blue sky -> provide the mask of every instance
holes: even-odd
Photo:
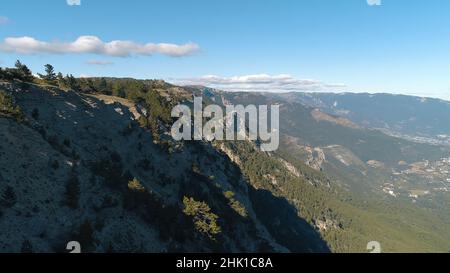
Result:
[[[159,78],[178,83],[203,84],[230,90],[290,91],[295,90],[405,93],[450,99],[450,0],[382,0],[381,5],[369,5],[366,0],[229,0],[225,1],[197,0],[161,1],[81,0],[81,5],[68,5],[66,0],[2,0],[0,7],[0,66],[11,66],[19,58],[35,72],[41,72],[45,63],[52,63],[58,71],[75,75],[147,78]],[[128,43],[108,44],[112,41],[129,41]]]

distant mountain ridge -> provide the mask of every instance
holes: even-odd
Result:
[[[352,121],[367,127],[384,129],[396,133],[419,136],[435,137],[439,135],[450,135],[450,102],[439,99],[381,93],[376,94],[362,93],[288,93],[284,94],[275,94],[270,96],[291,101],[295,101],[312,107],[316,107],[325,112],[347,118]]]

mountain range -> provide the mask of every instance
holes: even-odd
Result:
[[[440,100],[388,94],[366,94],[227,92],[202,86],[176,86],[160,80],[142,80],[111,78],[65,78],[51,84],[7,79],[0,82],[0,246],[1,252],[64,252],[68,241],[79,241],[84,252],[367,252],[367,242],[378,241],[385,252],[445,252],[450,250],[450,211],[449,206],[450,136],[450,103]],[[191,104],[194,96],[202,96],[205,104],[280,105],[280,148],[274,152],[261,152],[256,141],[175,141],[170,137],[171,109],[179,103]]]

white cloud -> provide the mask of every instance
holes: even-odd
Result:
[[[85,64],[94,65],[110,65],[114,64],[113,62],[109,61],[93,60],[89,60],[85,62],[87,63]]]
[[[4,16],[0,16],[0,25],[7,24],[9,22],[9,18]]]
[[[68,5],[73,6],[77,6],[81,5],[81,0],[66,0]]]
[[[161,43],[156,44],[152,43],[142,44],[131,41],[117,40],[108,42],[104,42],[99,38],[95,36],[81,36],[72,42],[50,42],[40,41],[32,37],[23,36],[25,37],[7,37],[0,45],[0,51],[17,53],[22,54],[37,54],[41,53],[54,54],[94,54],[118,57],[128,57],[134,55],[140,55],[149,56],[155,54],[160,54],[175,57],[180,57],[192,54],[200,48],[196,43],[190,43],[179,45],[175,44]]]
[[[287,74],[274,75],[260,74],[250,75],[227,77],[223,77],[212,75],[207,75],[200,77],[175,80],[177,84],[186,85],[202,85],[229,91],[257,91],[278,92],[301,91],[315,91],[338,90],[345,88],[346,86],[342,84],[328,84],[317,80],[309,79],[299,79]]]
[[[367,0],[367,4],[371,6],[380,6],[381,4],[381,0]]]

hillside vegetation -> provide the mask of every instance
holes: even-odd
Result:
[[[194,94],[204,94],[204,103],[221,102],[222,92],[201,87],[178,87],[162,81],[106,78],[77,78],[56,74],[50,65],[40,79],[25,77],[25,69],[21,63],[15,69],[1,70],[0,100],[0,252],[61,252],[68,241],[77,240],[82,244],[83,251],[104,252],[365,252],[368,241],[380,241],[384,251],[448,251],[450,247],[450,220],[430,214],[427,210],[376,198],[364,199],[354,194],[326,172],[313,168],[285,149],[275,153],[265,153],[257,149],[257,143],[242,141],[174,141],[169,134],[172,120],[170,113],[173,106],[181,102],[190,104]],[[319,143],[323,129],[304,127],[310,131],[310,142]],[[262,95],[248,100],[236,97],[236,102],[257,104],[266,99]],[[343,135],[351,137],[357,128],[339,128]],[[369,135],[375,141],[384,141],[385,135]]]

